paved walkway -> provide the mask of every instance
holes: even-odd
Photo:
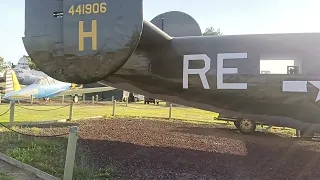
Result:
[[[4,161],[0,160],[0,172],[14,177],[14,180],[44,180],[42,179],[37,177],[31,173],[29,172],[27,172],[8,163]]]

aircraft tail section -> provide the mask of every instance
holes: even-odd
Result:
[[[201,28],[194,18],[189,15],[185,13],[178,11],[170,11],[157,16],[149,22],[145,20],[143,22],[143,28],[139,45],[152,45],[161,44],[170,41],[174,37],[197,36],[202,36]]]
[[[10,92],[17,91],[18,91],[22,88],[21,87],[18,80],[16,75],[14,71],[14,70],[11,69],[7,71],[6,76],[6,83],[5,92],[6,94]]]
[[[24,56],[20,58],[16,67],[19,68],[30,70],[30,69],[27,57],[25,56]]]
[[[103,80],[117,72],[128,60],[133,54],[137,48],[150,52],[151,49],[156,51],[154,47],[166,46],[170,44],[171,40],[176,37],[189,36],[201,36],[201,30],[197,22],[190,16],[185,13],[177,11],[173,11],[161,14],[156,17],[150,22],[143,20],[143,0],[108,0],[95,3],[93,7],[99,7],[98,14],[85,11],[87,19],[80,20],[78,15],[83,14],[83,5],[86,4],[92,6],[92,0],[81,0],[81,4],[77,4],[77,0],[60,1],[28,0],[25,4],[25,37],[22,38],[26,50],[34,63],[38,67],[46,74],[53,78],[63,82],[70,82],[80,84],[87,84]],[[41,16],[37,10],[42,7],[48,7],[47,11],[54,12],[53,16]],[[25,66],[27,57],[23,57],[22,65]],[[86,41],[83,40],[88,38],[92,40]],[[75,9],[82,11],[75,11]]]

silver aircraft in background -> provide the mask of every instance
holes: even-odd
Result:
[[[48,75],[41,71],[34,70],[29,67],[28,60],[26,56],[24,56],[19,59],[18,63],[13,69],[16,75],[18,80],[21,85],[28,85],[32,84],[38,80],[45,77],[48,77]],[[6,73],[7,73],[9,69],[5,71],[3,75],[3,79],[0,81],[5,82],[6,80]]]

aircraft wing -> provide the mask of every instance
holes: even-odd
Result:
[[[59,94],[59,96],[66,95],[82,94],[90,93],[99,92],[110,91],[115,89],[117,88],[109,87],[99,87],[95,88],[85,88],[77,89],[73,89],[66,91],[63,92]]]

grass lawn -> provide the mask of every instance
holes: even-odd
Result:
[[[61,179],[63,178],[65,160],[66,156],[67,144],[67,138],[57,138],[53,139],[37,138],[33,138],[21,136],[5,130],[1,129],[0,136],[0,152],[1,152],[22,162],[30,165],[41,170]],[[94,179],[98,180],[102,179],[107,180],[112,179],[116,176],[116,171],[108,166],[104,169],[95,169],[93,163],[89,160],[85,154],[81,153],[76,153],[76,163],[75,161],[73,180],[90,180]],[[0,172],[0,180],[11,180],[10,177]]]
[[[35,105],[31,106],[28,104],[16,104],[15,109],[15,122],[33,122],[65,119],[69,118],[69,113],[70,107],[68,103],[62,104],[58,103],[58,105]],[[166,107],[164,102],[161,102],[160,105],[146,105],[142,103],[135,103],[129,104],[127,108],[124,102],[117,102],[116,106],[115,115],[118,117],[133,117],[153,119],[160,118],[169,118],[169,107]],[[218,117],[218,113],[186,107],[172,107],[172,114],[171,118],[174,120],[181,120],[187,122],[199,124],[219,124],[229,126],[234,124],[219,120],[214,120],[215,117]],[[75,104],[73,108],[73,114],[72,119],[75,120],[84,119],[97,116],[103,116],[107,118],[112,118],[113,107],[110,102],[106,103],[105,102],[94,105],[89,103],[85,104]],[[281,132],[286,134],[295,135],[295,130],[288,128],[284,129],[277,127],[272,127],[271,130],[278,133]],[[0,117],[0,122],[9,123],[9,112],[3,116]],[[9,106],[8,104],[2,104],[0,107],[0,114],[8,110]],[[257,125],[257,130],[261,130],[261,127]]]
[[[5,173],[0,172],[0,180],[14,180],[14,178],[12,176],[8,175]]]
[[[68,104],[53,106],[46,105],[44,106],[35,105],[33,106],[20,104],[16,104],[15,109],[15,122],[43,121],[52,120],[56,120],[65,119],[69,117],[69,108]],[[165,105],[161,104],[157,106],[153,105],[145,105],[140,103],[134,104],[129,104],[127,108],[124,103],[117,103],[115,112],[116,116],[122,116],[129,117],[127,116],[142,117],[165,118],[169,118],[169,107],[165,107]],[[173,107],[172,110],[172,119],[182,119],[188,121],[194,121],[198,122],[211,123],[213,120],[213,118],[218,116],[218,114],[213,112],[205,111],[193,108]],[[82,104],[75,104],[73,108],[73,119],[83,119],[96,116],[100,116],[111,117],[113,108],[111,104],[108,104],[100,105]],[[8,104],[2,104],[0,107],[0,114],[8,110],[9,106]],[[0,118],[0,122],[9,122],[9,113],[8,113]],[[67,106],[61,109],[53,110],[60,107],[63,106]]]

